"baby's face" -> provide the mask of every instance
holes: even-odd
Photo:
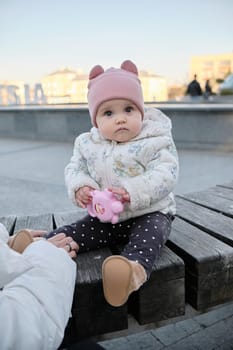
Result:
[[[99,107],[97,113],[96,117],[96,121],[98,128],[100,132],[104,138],[118,142],[126,142],[132,139],[137,136],[140,132],[142,127],[142,116],[140,111],[135,104],[128,100],[120,99],[113,99],[102,103]]]

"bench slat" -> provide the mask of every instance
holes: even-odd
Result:
[[[196,192],[191,193],[181,196],[177,196],[179,197],[187,199],[191,201],[199,204],[206,207],[225,214],[231,217],[233,217],[233,201],[227,198],[225,198],[221,197],[209,192],[208,191]]]
[[[178,255],[184,260],[186,272],[185,283],[187,301],[197,310],[201,310],[233,299],[233,248],[179,218],[176,218],[173,224],[173,228],[167,244]]]
[[[178,216],[186,220],[192,224],[207,232],[211,235],[215,237],[232,246],[233,246],[233,222],[232,218],[227,217],[207,208],[198,205],[180,197],[176,197],[177,211],[177,216]]]
[[[15,222],[16,222],[16,216],[10,216],[6,217],[2,217],[0,218],[0,222],[5,226],[7,230],[10,234],[10,235],[13,234]]]
[[[61,226],[73,223],[79,220],[84,217],[87,213],[86,210],[76,209],[72,211],[63,212],[59,212],[54,214],[54,218],[55,226],[56,228]]]
[[[233,181],[231,181],[231,182],[223,184],[219,184],[216,186],[223,187],[233,189]]]
[[[127,305],[116,308],[111,307],[105,300],[103,293],[101,268],[104,260],[113,253],[107,248],[79,254],[77,258],[77,276],[72,313],[74,318],[77,340],[95,335],[128,328],[128,318]]]
[[[184,276],[185,278],[184,264],[183,260],[173,253],[169,248],[165,246],[162,251],[159,261],[153,266],[153,270],[149,280],[136,292],[131,295],[129,299],[129,308],[130,312],[141,325],[183,315],[185,312],[185,299]]]
[[[126,305],[116,308],[111,307],[105,300],[103,293],[101,269],[104,259],[112,254],[110,250],[106,248],[79,254],[76,260],[77,264],[77,271],[76,286],[74,296],[74,300],[72,308],[72,318],[66,332],[64,343],[67,347],[72,339],[78,340],[92,336],[118,330],[126,329],[128,326],[128,318],[127,307]],[[59,227],[68,224],[72,223],[80,219],[86,215],[86,210],[80,210],[76,209],[70,212],[54,213],[54,219],[55,227]]]
[[[17,217],[16,222],[14,229],[14,232],[16,232],[22,229],[28,228],[36,230],[45,230],[49,232],[50,231],[53,229],[53,218],[52,214],[41,214],[43,215],[29,216],[23,216]]]
[[[218,186],[214,186],[216,187],[207,188],[209,189],[204,192],[210,194],[211,194],[215,196],[224,198],[229,199],[233,201],[233,190],[230,188],[226,188]]]

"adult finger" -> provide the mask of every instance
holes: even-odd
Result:
[[[30,229],[28,230],[32,237],[43,237],[47,232],[48,231],[42,230],[34,230]]]
[[[64,247],[68,247],[68,252],[72,250],[78,251],[79,247],[77,243],[71,238],[73,237],[66,237],[61,241],[59,243],[59,247],[64,248]]]
[[[60,245],[64,246],[66,242],[65,239],[66,239],[66,235],[63,233],[59,233],[61,234],[58,234],[48,239],[48,241],[58,247],[62,246]]]
[[[68,252],[70,256],[75,257],[76,257],[78,249],[79,248],[76,242],[72,241],[73,242],[68,243],[67,242],[63,248],[64,249]]]
[[[77,255],[76,251],[72,250],[72,251],[68,253],[71,258],[73,259],[77,257]]]
[[[69,236],[70,240],[66,240],[64,241],[64,245],[66,245],[70,247],[70,250],[75,250],[76,252],[79,248],[78,244],[70,237]]]

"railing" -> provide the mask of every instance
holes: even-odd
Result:
[[[0,137],[55,141],[62,142],[73,142],[76,136],[83,132],[88,131],[91,127],[90,117],[88,112],[87,105],[50,105],[40,106],[36,105],[22,106],[14,106],[0,107]],[[161,103],[159,104],[147,104],[146,106],[157,107],[171,118],[173,126],[173,134],[177,147],[181,148],[198,149],[213,149],[233,151],[233,103],[224,104],[220,103]]]

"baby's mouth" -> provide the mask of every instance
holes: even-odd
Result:
[[[119,128],[115,131],[117,132],[126,131],[128,131],[128,129],[123,127]]]

